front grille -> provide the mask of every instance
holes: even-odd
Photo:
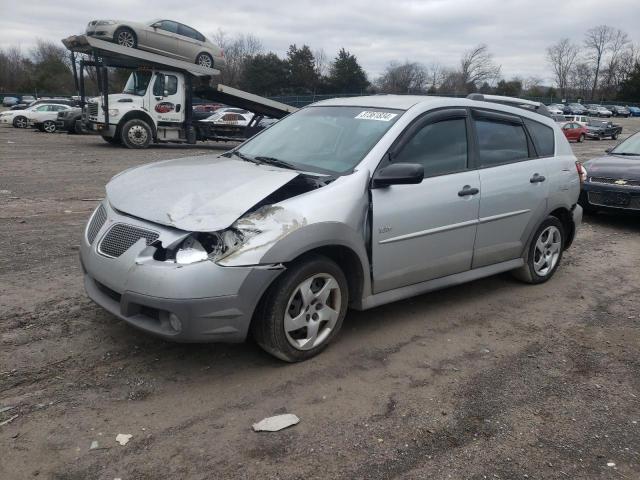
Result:
[[[133,226],[125,224],[120,223],[113,225],[101,241],[98,249],[103,255],[115,258],[121,255],[142,238],[144,238],[147,246],[157,240],[160,235],[156,232]]]
[[[636,210],[640,210],[640,196],[631,196],[630,200],[628,205],[620,206],[613,205],[607,204],[604,200],[604,195],[600,192],[588,192],[588,200],[590,204],[599,206],[608,207],[628,209]]]
[[[99,108],[97,103],[96,102],[92,102],[87,104],[88,110],[88,114],[91,116],[97,116]]]
[[[92,244],[100,230],[106,221],[107,217],[106,210],[102,204],[97,208],[97,209],[91,219],[89,225],[87,229],[87,239],[90,245]]]
[[[625,186],[636,186],[634,187],[640,186],[640,181],[636,180],[628,180],[611,178],[601,177],[590,177],[590,182],[595,183],[614,185]],[[615,183],[620,180],[624,180],[626,183],[621,185]]]

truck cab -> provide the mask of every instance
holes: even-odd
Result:
[[[86,119],[90,129],[99,132],[109,143],[122,143],[131,148],[145,148],[149,143],[166,141],[179,142],[196,141],[188,137],[189,130],[184,128],[187,98],[184,74],[179,72],[156,69],[140,69],[131,73],[121,94],[108,94],[106,105],[103,97],[97,97],[88,101],[86,109]]]

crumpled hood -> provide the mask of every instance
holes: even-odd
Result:
[[[640,157],[625,157],[613,155],[606,155],[586,161],[584,165],[587,170],[589,176],[601,177],[632,180],[640,180]]]
[[[225,229],[251,208],[270,194],[299,175],[296,171],[256,164],[232,158],[205,155],[149,164],[128,170],[114,177],[106,186],[107,196],[110,203],[117,210],[142,219],[188,231],[212,232]]]

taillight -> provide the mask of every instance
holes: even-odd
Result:
[[[580,180],[580,184],[586,182],[587,178],[587,172],[585,168],[582,164],[581,162],[577,161],[575,163],[577,172]]]

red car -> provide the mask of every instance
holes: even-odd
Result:
[[[576,122],[568,122],[563,124],[561,128],[567,140],[572,141],[583,142],[587,135],[587,130],[586,126]]]

